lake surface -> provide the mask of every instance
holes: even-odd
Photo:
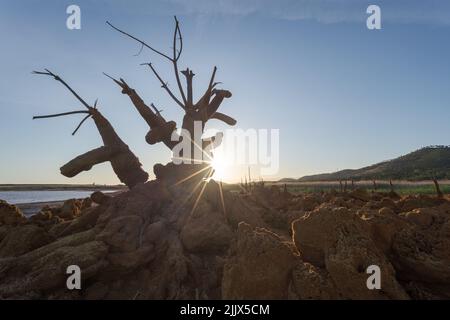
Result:
[[[77,198],[85,198],[90,196],[94,191],[67,190],[35,190],[31,191],[0,191],[0,199],[6,201],[11,204],[36,203],[42,202],[63,201],[68,199]],[[101,191],[107,193],[113,191]]]

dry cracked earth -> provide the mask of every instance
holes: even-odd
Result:
[[[43,208],[40,213],[28,219],[14,206],[0,201],[0,298],[7,299],[450,299],[450,203],[447,199],[430,196],[399,196],[394,193],[374,193],[359,189],[349,191],[293,195],[278,188],[255,184],[250,190],[238,193],[222,190],[221,185],[213,181],[198,184],[190,183],[168,186],[164,181],[153,180],[113,197],[97,192],[87,199],[66,201],[61,208]],[[83,282],[81,290],[68,290],[66,286],[68,265],[79,265]],[[366,283],[368,276],[366,270],[369,265],[378,265],[381,273],[381,290],[368,290]]]

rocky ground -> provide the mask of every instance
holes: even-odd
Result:
[[[386,299],[450,299],[450,203],[447,199],[428,196],[399,196],[394,193],[374,193],[359,189],[343,192],[292,195],[276,187],[255,186],[239,193],[224,191],[215,181],[174,184],[155,179],[114,197],[96,192],[88,199],[67,201],[59,208],[43,208],[40,213],[28,219],[14,206],[0,201],[0,297],[8,299]],[[66,268],[74,263],[82,270],[82,290],[68,290],[66,286]],[[368,290],[366,268],[371,265],[379,265],[381,272],[381,290]],[[198,195],[203,189],[202,196],[196,201]]]

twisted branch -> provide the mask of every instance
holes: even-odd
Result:
[[[161,87],[165,89],[170,96],[179,106],[185,110],[186,110],[186,108],[184,104],[176,97],[168,87],[168,86],[167,82],[164,81],[155,69],[151,63],[143,63],[140,65],[148,65],[155,75],[160,82],[161,83]]]
[[[76,128],[72,133],[72,135],[75,135],[82,125],[88,118],[92,116],[91,110],[93,109],[61,78],[46,68],[46,72],[36,71],[31,72],[34,74],[46,75],[51,76],[56,80],[60,82],[79,100],[88,110],[73,111],[55,114],[39,116],[34,116],[33,119],[37,119],[50,118],[68,115],[75,114],[80,114],[82,113],[87,114],[81,121]],[[94,106],[96,109],[97,101],[96,99]]]
[[[146,43],[145,42],[118,28],[113,25],[108,21],[106,21],[107,24],[115,30],[129,37],[138,42],[143,46],[162,56],[171,61],[174,60],[171,58],[167,55],[157,50],[150,46]]]
[[[178,20],[177,20],[176,16],[174,16],[175,22],[175,29],[173,39],[173,59],[172,59],[174,70],[175,75],[178,87],[184,103],[184,106],[187,106],[187,102],[185,94],[180,80],[177,62],[181,54],[182,50],[182,38]],[[180,49],[177,56],[176,43],[176,38],[178,32],[180,43]]]
[[[153,72],[161,82],[163,87],[175,101],[180,106],[186,111],[187,101],[186,96],[180,80],[178,68],[178,64],[177,63],[181,55],[183,46],[182,37],[179,25],[179,22],[175,15],[175,28],[173,38],[173,52],[171,57],[152,47],[143,41],[136,37],[116,27],[107,21],[106,23],[115,30],[140,43],[141,47],[146,47],[156,53],[167,59],[172,62],[174,70],[176,80],[178,88],[181,94],[182,102],[167,88],[167,84],[163,81],[159,75],[151,65],[152,64],[148,64],[151,68]],[[177,50],[177,36],[180,43],[180,50]]]
[[[88,110],[91,108],[75,91],[62,79],[57,75],[51,72],[50,70],[46,69],[44,70],[47,72],[34,71],[31,73],[35,74],[46,75],[51,76],[56,80],[60,82],[77,98]]]
[[[91,114],[88,114],[88,115],[84,117],[76,128],[72,133],[72,135],[76,135],[75,134],[86,120],[90,117],[91,117]]]
[[[115,79],[106,73],[102,73],[111,79],[122,88],[122,93],[128,95],[135,107],[150,127],[150,128],[160,126],[164,124],[165,120],[157,116],[145,103],[142,98],[138,95],[136,91],[127,84],[124,79],[120,78],[120,81]]]
[[[212,73],[208,87],[206,91],[196,104],[194,108],[198,110],[200,110],[205,108],[208,106],[211,96],[213,88],[218,84],[214,82],[215,75],[217,70],[217,67],[215,66]]]
[[[91,112],[82,110],[80,111],[73,111],[61,113],[48,115],[37,116],[33,116],[33,120],[36,119],[50,118],[55,117],[63,116],[73,114],[79,114],[84,113],[84,114],[89,113]]]

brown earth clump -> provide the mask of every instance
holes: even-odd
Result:
[[[362,190],[343,192],[285,195],[283,191],[272,194],[270,187],[256,187],[244,194],[223,190],[220,184],[199,178],[176,184],[156,180],[136,185],[132,190],[110,197],[98,193],[91,195],[92,203],[81,200],[69,200],[60,208],[44,208],[39,214],[27,219],[13,206],[1,201],[0,250],[0,297],[16,299],[306,299],[450,299],[450,203],[447,199],[424,196],[389,197],[382,194],[375,196]],[[67,266],[77,264],[82,270],[82,290],[67,290]],[[381,289],[367,288],[368,267],[373,265],[380,267]]]

